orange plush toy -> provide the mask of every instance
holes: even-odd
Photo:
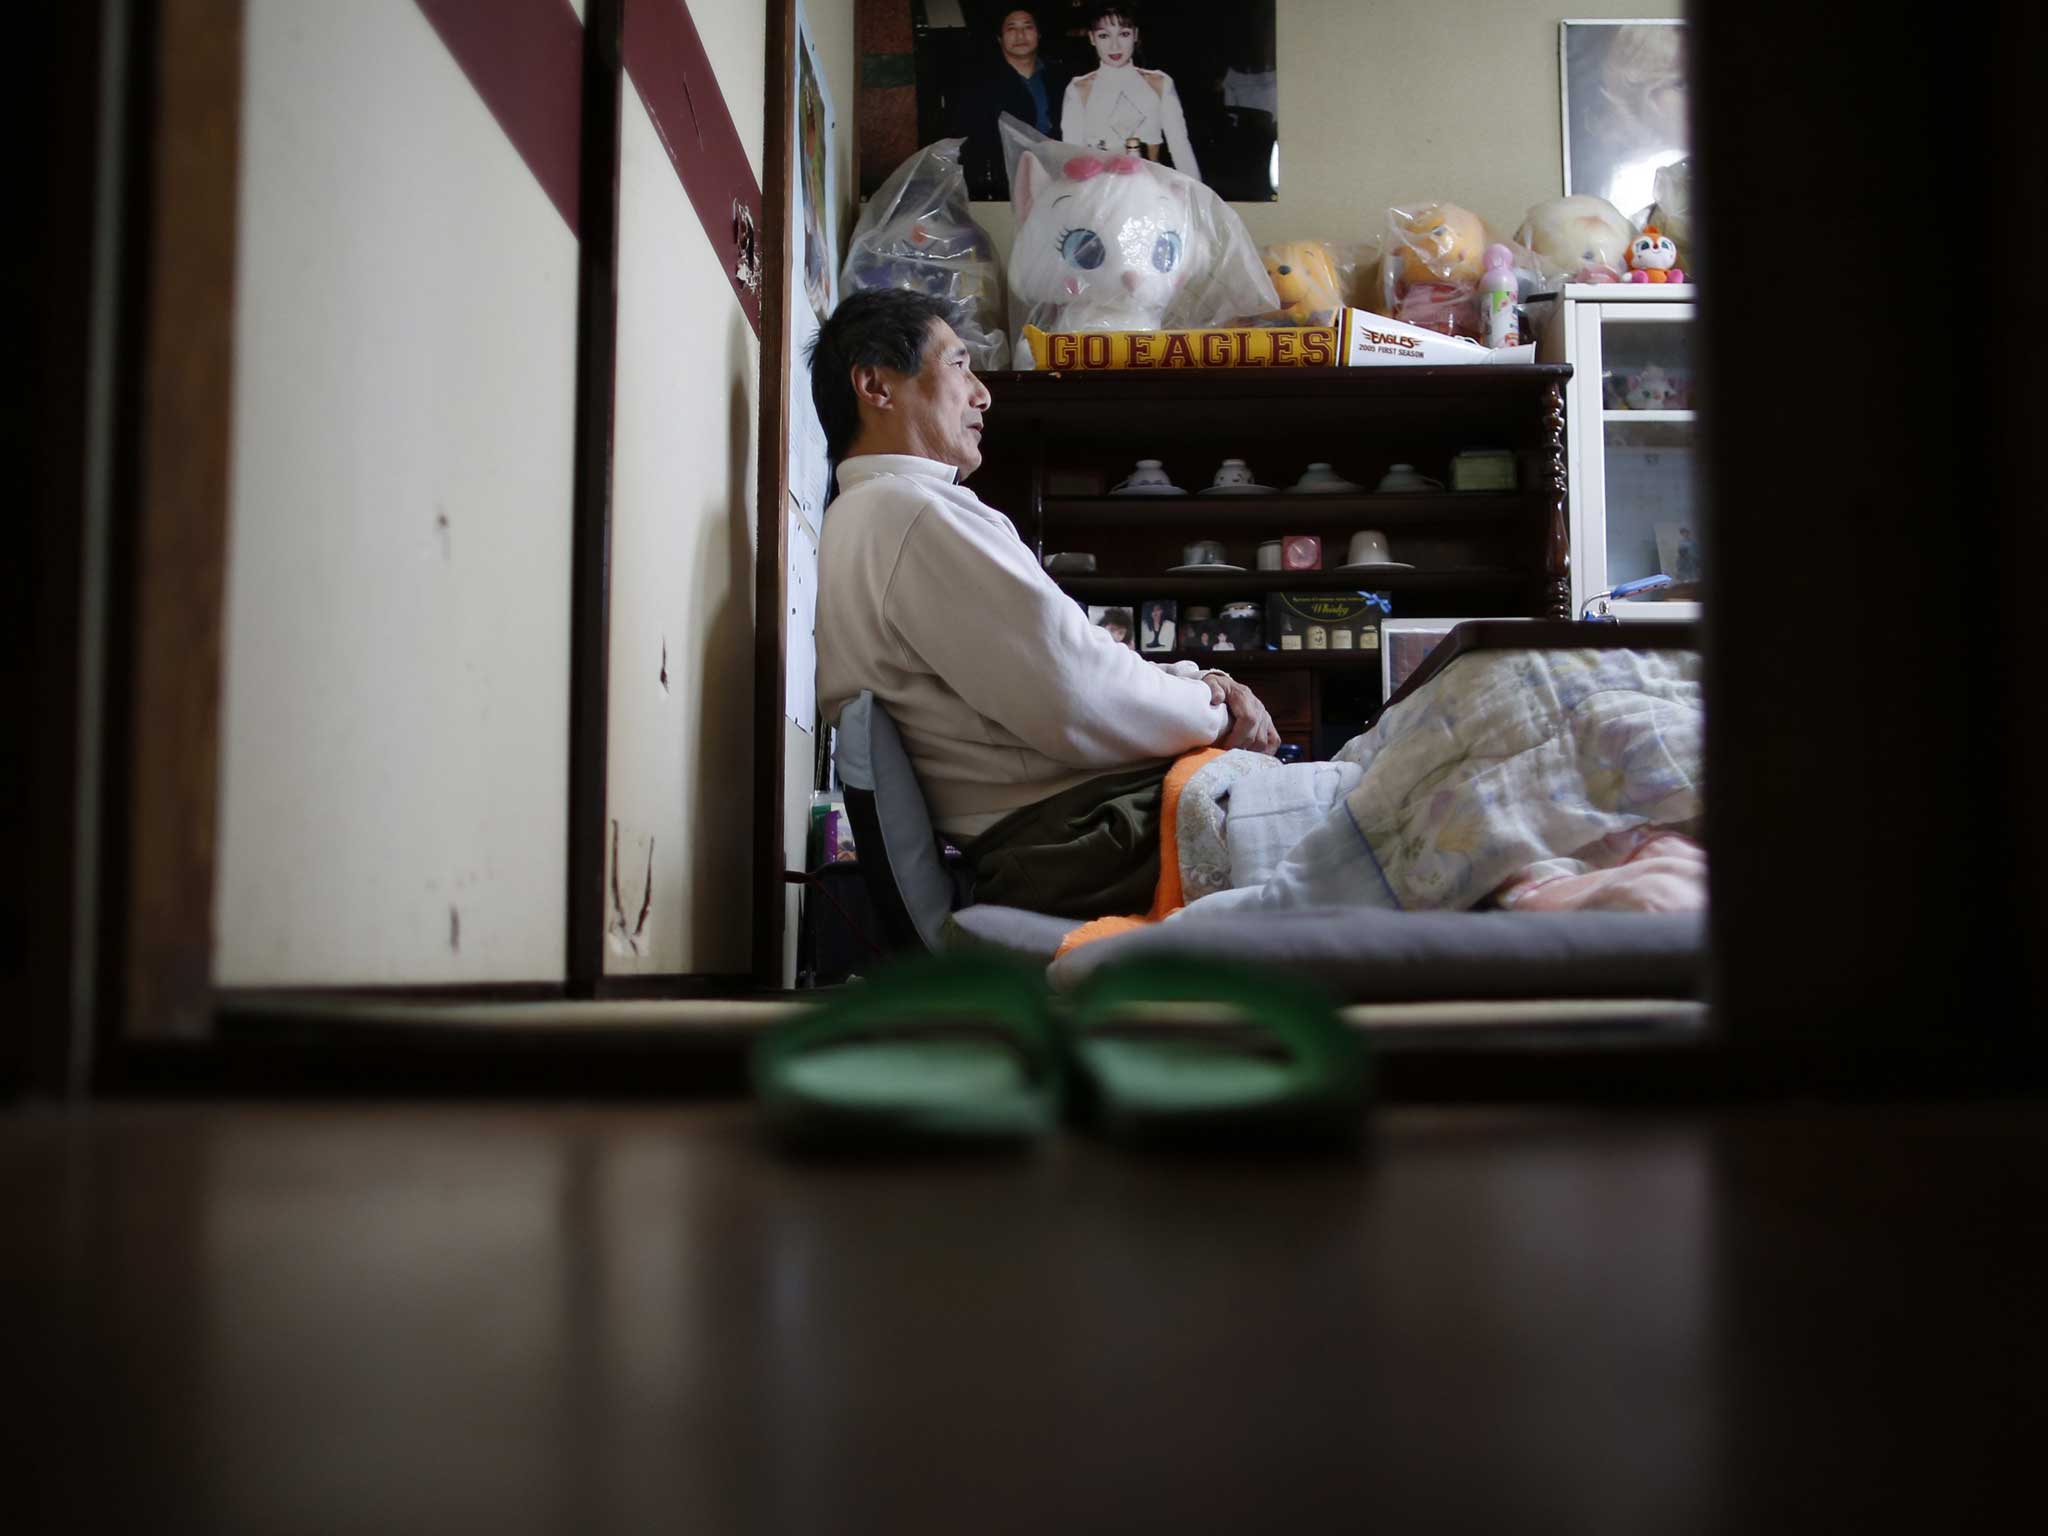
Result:
[[[1676,284],[1685,282],[1686,275],[1679,265],[1675,243],[1654,225],[1647,225],[1629,247],[1628,259],[1631,270],[1627,280],[1631,283]]]
[[[1383,312],[1395,319],[1452,335],[1477,337],[1480,330],[1472,301],[1482,269],[1488,238],[1483,222],[1472,212],[1452,203],[1434,203],[1410,209],[1389,209],[1389,235],[1381,270]]]
[[[1318,241],[1298,241],[1267,245],[1262,252],[1263,263],[1283,307],[1266,322],[1281,326],[1317,326],[1334,324],[1344,301],[1335,263],[1326,247]]]

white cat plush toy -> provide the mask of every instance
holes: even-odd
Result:
[[[1137,156],[1096,152],[1041,140],[1017,155],[1010,180],[1017,229],[1007,268],[1015,322],[1048,331],[1149,330],[1227,325],[1244,316],[1279,307],[1277,295],[1241,220],[1205,186],[1182,174]],[[1019,349],[1017,367],[1030,367],[1029,347]]]
[[[1184,177],[1173,177],[1138,156],[1072,154],[1055,173],[1036,155],[1021,156],[1013,196],[1019,220],[1009,271],[1012,294],[1027,304],[1053,307],[1057,315],[1046,330],[1158,329],[1196,261],[1206,261],[1207,249],[1193,234]]]

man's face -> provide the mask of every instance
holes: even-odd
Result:
[[[1003,20],[1000,33],[1002,51],[1014,64],[1032,60],[1038,51],[1039,37],[1033,14],[1027,10],[1011,11]]]
[[[933,320],[918,374],[900,379],[895,398],[914,454],[956,466],[963,480],[980,466],[983,417],[992,397],[970,368],[967,348],[947,323]]]
[[[1132,61],[1138,37],[1137,29],[1126,22],[1108,17],[1091,32],[1090,37],[1102,64],[1109,66],[1127,65]]]

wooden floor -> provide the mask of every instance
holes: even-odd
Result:
[[[9,1473],[0,1527],[14,1531],[399,1532],[1407,1531],[1644,1532],[1988,1528],[2011,1494],[2034,1500],[2048,1407],[2048,1116],[2038,1109],[1808,1108],[1602,1116],[1578,1111],[1390,1110],[1363,1158],[1325,1163],[1136,1160],[1071,1136],[1004,1160],[793,1165],[763,1151],[745,1109],[176,1106],[15,1113],[0,1119],[0,1272]]]

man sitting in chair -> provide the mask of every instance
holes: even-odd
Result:
[[[835,461],[840,494],[824,519],[816,623],[818,698],[829,722],[863,689],[871,690],[897,724],[937,826],[960,846],[975,876],[975,899],[1076,918],[1147,910],[1157,881],[1163,778],[1176,755],[1212,745],[1274,753],[1280,741],[1263,704],[1225,673],[1147,661],[1099,627],[1046,574],[1011,522],[960,484],[981,465],[980,441],[990,403],[940,300],[904,289],[857,292],[842,302],[811,344],[812,394]]]

